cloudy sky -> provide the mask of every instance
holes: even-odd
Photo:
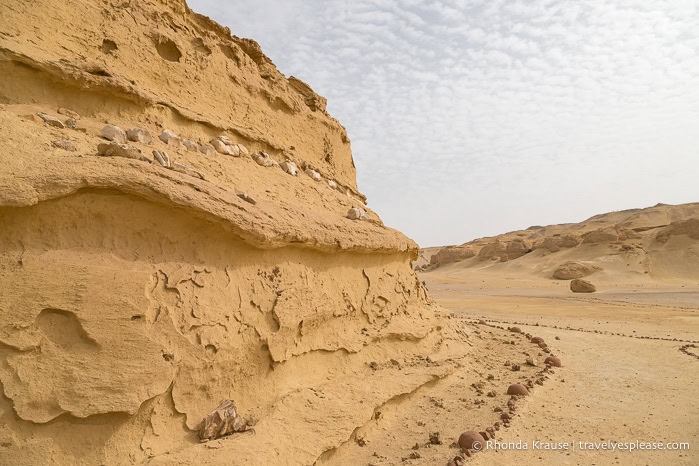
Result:
[[[345,125],[352,141],[359,187],[387,224],[399,229],[424,246],[459,244],[474,238],[544,224],[582,221],[593,214],[657,204],[699,201],[699,0],[540,0],[518,1],[484,0],[237,0],[189,0],[190,7],[230,27],[234,35],[255,38],[284,75],[296,75],[328,99],[328,111]]]

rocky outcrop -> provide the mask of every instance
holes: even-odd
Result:
[[[575,279],[571,281],[570,286],[571,291],[577,293],[592,293],[596,291],[596,288],[591,282],[579,279]]]
[[[472,248],[460,246],[447,246],[442,248],[435,254],[431,257],[429,265],[433,267],[437,267],[443,265],[464,260],[476,256],[475,252]]]
[[[619,225],[615,225],[610,227],[604,227],[584,234],[582,238],[582,243],[587,244],[596,244],[611,243],[639,237],[639,234],[628,228],[623,227]]]
[[[307,465],[351,436],[383,404],[450,373],[464,354],[469,331],[451,322],[431,300],[409,264],[417,255],[417,245],[398,231],[385,227],[358,192],[349,141],[342,126],[325,112],[323,99],[279,73],[254,41],[238,38],[177,0],[99,4],[66,0],[59,9],[45,0],[8,3],[0,17],[0,140],[0,317],[0,464],[59,464],[172,463],[175,452],[185,458],[190,450],[200,463],[211,448],[199,445],[199,429],[233,433],[257,419],[256,435],[236,442],[229,436],[217,451],[219,457],[247,464],[273,464],[283,457]],[[372,378],[370,363],[382,358],[412,360],[410,370],[394,370]],[[222,400],[234,400],[235,413],[212,416]],[[312,175],[296,177],[297,168]],[[434,366],[436,357],[450,362]]]
[[[602,269],[601,268],[580,262],[573,261],[569,261],[562,264],[555,269],[553,273],[553,278],[563,280],[568,280],[580,278],[590,275]]]
[[[684,220],[676,221],[665,227],[657,233],[655,240],[661,243],[666,243],[672,236],[687,235],[690,239],[699,240],[699,218],[691,218]]]
[[[509,241],[504,241],[496,240],[487,244],[479,251],[478,256],[479,260],[498,260],[502,262],[505,262],[516,259],[532,251],[530,241],[519,238]]]
[[[573,248],[578,246],[582,241],[581,235],[576,233],[571,233],[567,234],[556,234],[552,236],[544,238],[543,240],[536,242],[532,249],[545,249],[551,252],[556,252],[563,248]]]

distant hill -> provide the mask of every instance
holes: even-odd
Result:
[[[461,269],[476,268],[530,275],[551,279],[567,279],[593,275],[597,281],[637,281],[642,280],[690,281],[699,280],[699,202],[679,205],[660,204],[648,208],[619,211],[596,215],[582,222],[544,226],[536,226],[491,237],[481,238],[460,245],[422,249],[414,265],[417,270],[428,271],[439,269],[443,272],[456,273]]]

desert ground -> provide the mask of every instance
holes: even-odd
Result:
[[[690,442],[690,451],[629,451],[589,450],[584,451],[498,450],[476,455],[472,464],[506,464],[511,462],[561,464],[697,464],[699,457],[695,447],[699,442],[699,401],[696,395],[699,382],[699,346],[681,348],[699,340],[699,285],[608,285],[591,295],[573,295],[564,283],[495,276],[478,271],[466,275],[461,269],[457,274],[439,271],[423,274],[432,296],[443,306],[464,317],[506,327],[516,325],[524,331],[541,336],[555,348],[563,363],[554,380],[535,390],[524,405],[510,428],[499,433],[498,440],[505,442],[523,441],[531,447],[536,439],[545,442],[611,441]]]

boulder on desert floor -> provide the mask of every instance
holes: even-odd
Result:
[[[476,256],[475,252],[471,248],[460,246],[446,246],[440,250],[430,258],[430,265],[442,265],[467,259]]]
[[[591,293],[596,291],[596,287],[588,281],[583,280],[579,279],[575,279],[571,281],[570,286],[571,291],[578,293]]]
[[[568,261],[558,266],[553,273],[553,278],[563,280],[568,280],[582,278],[601,270],[601,268],[580,262],[572,261]]]

